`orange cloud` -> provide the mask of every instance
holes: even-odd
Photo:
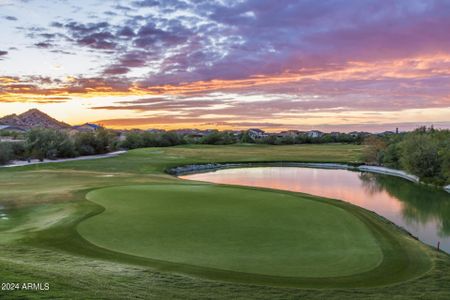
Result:
[[[44,84],[38,80],[34,83],[32,79],[21,79],[14,77],[0,77],[0,102],[47,102],[49,97],[70,97],[89,98],[107,96],[154,95],[172,95],[204,93],[219,91],[252,89],[257,87],[270,86],[282,86],[287,84],[326,80],[336,82],[341,82],[349,80],[370,80],[374,81],[382,79],[421,79],[450,75],[450,55],[442,54],[393,60],[388,60],[373,62],[367,62],[353,61],[341,66],[331,66],[327,68],[311,68],[285,72],[280,74],[268,75],[258,74],[242,79],[233,79],[229,80],[215,79],[208,81],[200,81],[176,84],[159,85],[145,84],[137,82],[123,83],[122,79],[82,78],[69,77],[64,81],[45,82]]]

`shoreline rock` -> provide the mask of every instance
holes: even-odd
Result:
[[[390,175],[403,178],[410,181],[417,183],[421,183],[419,177],[400,170],[393,169],[384,167],[372,166],[362,165],[358,167],[358,170],[367,172],[371,172],[381,174]]]

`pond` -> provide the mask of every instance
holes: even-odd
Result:
[[[305,193],[343,200],[375,212],[407,230],[422,241],[435,247],[440,243],[440,248],[450,253],[450,194],[444,191],[412,183],[404,179],[391,176],[345,170],[308,168],[298,167],[256,167],[252,168],[241,168],[223,169],[212,172],[184,175],[179,178],[216,183],[242,185],[278,189]]]

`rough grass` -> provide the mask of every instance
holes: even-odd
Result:
[[[102,211],[101,207],[85,200],[86,193],[93,189],[120,185],[165,183],[189,185],[193,183],[176,179],[162,172],[166,167],[192,163],[238,161],[303,161],[358,162],[361,151],[361,146],[345,145],[274,146],[245,145],[240,146],[203,146],[143,149],[132,151],[118,158],[23,167],[15,169],[0,169],[0,198],[1,210],[8,214],[9,219],[0,220],[0,277],[2,282],[49,282],[51,287],[49,292],[16,291],[10,292],[0,291],[0,299],[26,298],[31,299],[203,299],[211,298],[224,299],[345,299],[447,299],[450,288],[450,260],[448,255],[437,252],[407,236],[391,224],[362,209],[338,201],[322,199],[342,208],[360,218],[361,222],[376,222],[368,225],[374,235],[379,234],[377,240],[393,238],[396,243],[387,241],[381,245],[383,253],[390,252],[392,260],[382,260],[395,268],[388,273],[380,273],[397,278],[401,282],[381,287],[374,277],[371,284],[379,286],[346,289],[336,288],[321,289],[278,287],[268,285],[240,284],[230,281],[206,279],[201,276],[187,276],[179,274],[169,267],[156,267],[140,258],[102,249],[88,243],[79,236],[75,228],[79,222]],[[420,260],[424,252],[430,257],[432,264],[431,269],[422,275],[412,278],[405,273],[422,271],[427,268],[427,260]],[[407,254],[400,257],[394,255],[403,251]]]

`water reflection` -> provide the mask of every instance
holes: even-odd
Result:
[[[414,184],[403,179],[390,176],[341,170],[287,167],[260,167],[258,168],[245,168],[221,170],[215,172],[187,175],[181,178],[219,183],[234,184],[281,189],[306,193],[343,200],[376,212],[403,227],[423,241],[435,247],[439,240],[443,249],[450,253],[450,194],[443,191]]]
[[[364,185],[367,184],[380,190],[386,190],[389,195],[401,202],[405,203],[402,213],[403,218],[407,223],[412,225],[416,224],[425,224],[431,222],[435,222],[439,225],[438,234],[443,237],[450,236],[450,198],[449,194],[443,191],[417,185],[413,184],[398,178],[391,178],[388,176],[374,176],[373,174],[363,173],[360,177]]]

